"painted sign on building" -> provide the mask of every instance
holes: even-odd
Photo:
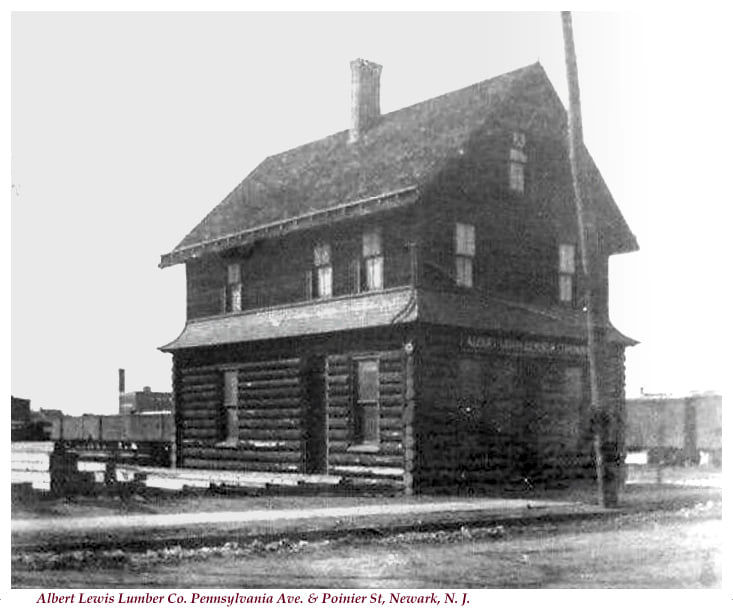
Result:
[[[583,345],[563,343],[554,341],[530,340],[523,340],[485,335],[468,334],[462,337],[461,346],[463,350],[468,351],[538,356],[587,356],[587,346]]]

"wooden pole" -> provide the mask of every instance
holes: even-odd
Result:
[[[583,277],[582,304],[584,310],[587,340],[590,395],[590,406],[593,424],[593,443],[596,472],[598,504],[604,507],[614,503],[605,488],[605,468],[603,452],[603,411],[599,394],[595,325],[595,309],[593,301],[593,271],[596,258],[595,245],[595,233],[591,216],[585,213],[583,194],[588,191],[584,188],[585,177],[580,156],[583,149],[583,139],[578,76],[572,26],[572,18],[569,11],[562,11],[562,20],[569,99],[568,120],[568,146],[578,230],[578,244]],[[592,243],[588,244],[588,236]]]

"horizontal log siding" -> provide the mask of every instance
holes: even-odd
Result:
[[[176,399],[178,434],[180,441],[179,454],[182,466],[188,466],[188,448],[193,444],[211,444],[221,441],[223,433],[223,413],[222,374],[219,369],[211,367],[188,367],[179,370]]]
[[[280,472],[303,472],[303,391],[299,358],[282,358],[258,361],[182,367],[180,372],[178,416],[182,466],[193,468]],[[238,442],[236,446],[222,446],[225,434],[225,413],[223,403],[223,368],[238,370]]]
[[[456,360],[458,345],[454,337],[449,333],[431,329],[421,337],[418,344],[416,374],[418,394],[414,416],[415,422],[414,426],[416,450],[415,461],[414,486],[418,492],[432,492],[455,489],[459,476],[456,450],[457,440],[455,414],[455,393],[454,384]]]
[[[328,436],[328,473],[341,475],[356,487],[377,485],[391,488],[397,491],[404,491],[405,460],[404,445],[405,378],[404,355],[403,350],[380,351],[374,354],[379,361],[379,416],[380,442],[378,451],[372,452],[349,450],[354,447],[354,376],[352,354],[329,355],[326,361],[326,381]]]
[[[416,398],[414,418],[415,442],[414,487],[419,492],[454,492],[462,488],[502,487],[589,477],[593,475],[589,413],[579,411],[588,400],[570,400],[565,383],[565,368],[583,366],[583,362],[511,355],[462,353],[459,347],[460,333],[456,330],[432,327],[422,335],[416,359]],[[460,363],[462,359],[475,359],[481,396],[466,399],[460,386]]]

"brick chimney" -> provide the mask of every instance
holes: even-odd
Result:
[[[350,62],[352,76],[351,81],[352,85],[351,96],[351,112],[352,118],[348,141],[355,142],[372,126],[377,122],[380,116],[380,78],[382,66],[378,64],[362,59],[356,59]]]

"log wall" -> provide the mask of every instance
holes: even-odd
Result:
[[[353,487],[389,489],[406,493],[425,493],[497,486],[511,487],[594,477],[591,425],[584,357],[470,352],[461,347],[461,330],[444,327],[406,327],[373,332],[357,332],[259,345],[235,345],[227,349],[194,350],[185,358],[177,354],[174,381],[179,441],[179,465],[184,467],[339,475]],[[374,356],[379,362],[379,445],[362,445],[356,435],[355,359]],[[617,453],[624,449],[618,433],[623,430],[623,347],[611,346],[603,359],[608,372],[603,385],[604,404],[613,415],[608,438],[616,442]],[[223,393],[223,370],[238,370],[238,441],[228,447]],[[314,443],[314,425],[323,432],[323,454]],[[313,418],[313,408],[325,409],[325,418]],[[323,397],[320,408],[313,388]],[[322,381],[312,384],[314,370]],[[415,348],[404,350],[407,342]]]
[[[326,360],[327,430],[328,442],[328,469],[330,474],[338,474],[352,480],[355,485],[378,485],[402,491],[405,487],[405,361],[404,350],[379,351],[373,355],[379,360],[379,448],[357,449],[358,443],[354,436],[355,425],[354,364],[351,354],[329,355]]]
[[[496,486],[511,487],[594,477],[591,425],[585,365],[582,358],[480,353],[466,353],[460,349],[460,332],[451,329],[429,327],[421,334],[416,367],[417,395],[414,417],[416,450],[414,475],[416,490],[422,492],[454,492],[463,488],[476,488]],[[613,348],[611,360],[614,364],[607,387],[610,407],[620,418],[618,392],[623,393],[623,379],[619,375],[619,361],[622,375],[623,359],[618,357],[619,348]]]
[[[304,448],[303,411],[303,390],[300,371],[301,361],[298,357],[238,363],[234,364],[193,366],[181,369],[180,394],[176,403],[179,422],[181,463],[182,467],[256,471],[301,472],[303,467]],[[223,369],[238,371],[238,440],[236,444],[226,442],[226,415],[223,403]]]
[[[359,331],[322,336],[228,346],[179,352],[174,355],[174,394],[178,439],[178,465],[182,467],[252,471],[288,472],[341,475],[349,487],[402,491],[405,487],[404,453],[406,374],[404,345],[409,336],[407,328],[396,326],[378,331]],[[380,444],[377,448],[354,450],[353,357],[373,356],[379,359]],[[225,442],[227,436],[223,389],[224,370],[238,370],[238,442]],[[326,418],[316,416],[319,408]]]

